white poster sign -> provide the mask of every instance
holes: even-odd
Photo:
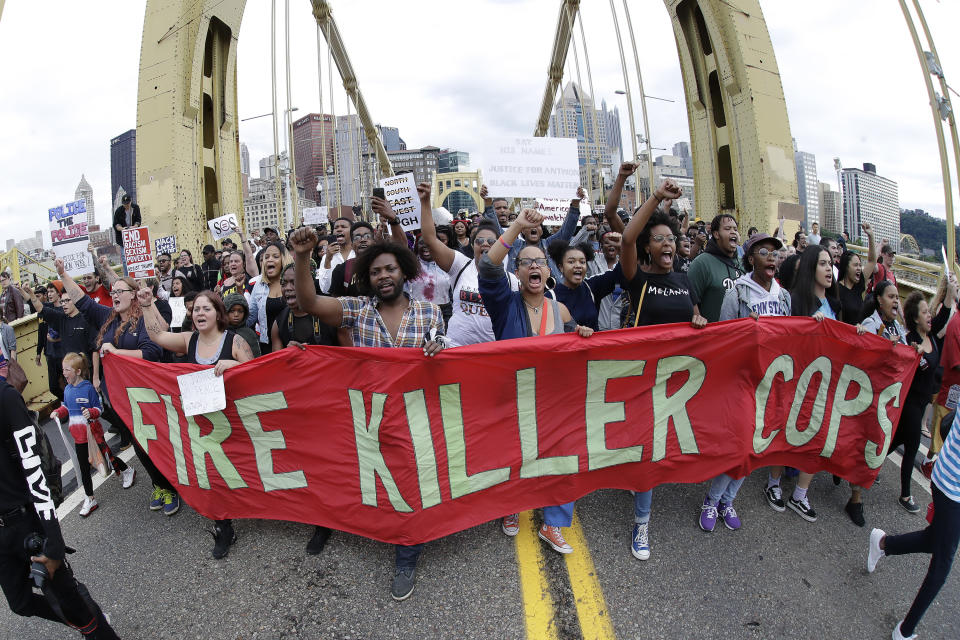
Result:
[[[486,162],[483,172],[484,182],[487,186],[490,194],[496,197],[569,199],[574,197],[580,184],[580,173],[576,138],[565,138],[532,137],[528,138],[515,138],[491,145],[484,155]]]
[[[67,274],[75,277],[94,272],[93,258],[88,251],[89,239],[86,217],[86,205],[85,200],[80,200],[48,209],[48,218],[51,236],[52,247],[57,258],[63,260]]]
[[[216,376],[214,366],[210,368],[188,374],[177,376],[181,397],[182,408],[185,416],[192,416],[222,410],[226,407],[225,389],[223,376]]]
[[[553,199],[537,198],[536,203],[536,209],[543,217],[543,223],[549,225],[562,225],[570,208],[570,199],[563,200]],[[581,201],[579,206],[580,208],[580,219],[592,214],[590,206],[587,201]]]
[[[221,240],[235,233],[235,229],[239,229],[240,227],[236,214],[230,213],[215,219],[208,221],[208,225],[214,240]]]
[[[318,225],[328,223],[328,208],[325,206],[319,206],[317,207],[309,207],[303,209],[303,223],[306,225]]]
[[[421,228],[420,217],[421,213],[420,202],[416,187],[415,177],[411,172],[400,175],[381,179],[379,183],[384,190],[386,199],[397,217],[404,231],[413,231]]]
[[[186,311],[185,302],[183,297],[171,297],[168,300],[172,313],[172,318],[170,324],[170,328],[181,327],[186,316]]]

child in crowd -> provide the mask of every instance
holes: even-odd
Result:
[[[113,469],[121,475],[123,489],[129,488],[134,483],[135,469],[129,467],[120,459],[115,457],[104,440],[103,429],[99,420],[102,410],[100,398],[89,378],[89,368],[86,356],[72,351],[64,356],[62,367],[63,375],[67,383],[64,393],[64,404],[53,413],[61,420],[69,418],[69,430],[75,442],[81,480],[86,497],[79,513],[81,517],[86,517],[99,506],[93,495],[88,446],[88,433],[92,435],[98,447],[105,457],[109,459]]]
[[[246,321],[249,315],[249,306],[243,294],[236,293],[226,295],[224,301],[224,305],[227,310],[228,329],[233,331],[247,342],[251,349],[255,358],[261,356],[258,336],[254,330],[246,325]]]

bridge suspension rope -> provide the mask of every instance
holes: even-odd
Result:
[[[327,128],[326,126],[323,90],[322,57],[321,42],[322,35],[320,26],[318,22],[316,30],[317,68],[319,95],[319,105],[321,116],[321,145],[323,161],[322,163],[323,179],[323,189],[321,193],[326,193],[328,212],[331,199],[329,188],[328,168],[330,159],[327,154],[326,134]],[[331,124],[335,123],[331,114]]]

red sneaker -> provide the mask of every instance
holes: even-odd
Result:
[[[539,538],[543,540],[552,548],[557,552],[563,554],[568,554],[573,552],[573,548],[566,542],[561,532],[559,527],[543,525],[539,530],[538,534]]]

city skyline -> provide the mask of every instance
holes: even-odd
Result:
[[[813,0],[801,11],[775,2],[762,5],[776,52],[793,135],[804,150],[817,155],[817,180],[837,187],[832,157],[853,168],[872,161],[900,186],[901,207],[945,215],[935,138],[921,72],[897,4],[884,4],[867,14],[852,6]],[[92,41],[69,57],[57,52],[40,52],[32,69],[8,64],[0,73],[9,97],[0,107],[9,130],[0,185],[6,196],[0,208],[0,234],[14,235],[24,214],[31,212],[42,217],[47,208],[70,200],[79,174],[85,174],[96,196],[99,225],[112,210],[108,140],[135,124],[136,94],[143,2],[104,2],[99,9],[112,20],[97,20],[98,13],[67,5],[54,21],[42,18],[41,8],[24,2],[6,7],[0,26],[0,52],[10,57],[29,44],[22,25],[43,19],[52,38],[65,38],[80,23]],[[360,43],[397,28],[412,31],[439,27],[442,19],[438,3],[427,1],[419,17],[395,10],[387,3],[356,7],[344,2],[336,5],[337,19],[374,121],[399,127],[411,149],[432,145],[473,152],[484,138],[530,133],[542,94],[557,3],[551,1],[479,0],[475,28],[491,34],[495,46],[446,52],[438,69],[427,74],[402,74]],[[648,31],[639,43],[647,93],[675,102],[649,101],[653,145],[661,148],[689,137],[673,32],[662,8],[654,6],[638,11],[633,23],[663,25]],[[239,116],[243,118],[270,112],[269,74],[269,7],[250,3],[246,10],[238,47]],[[621,110],[624,155],[632,154],[624,98],[614,94],[624,85],[617,55],[610,47],[610,15],[584,6],[584,22],[593,67],[594,99]],[[301,113],[318,112],[316,30],[309,19],[290,22],[294,70],[293,104]],[[947,25],[960,21],[960,6],[926,2],[925,8],[949,82],[960,75],[960,44],[948,37]],[[269,117],[242,123],[238,132],[256,158],[273,152]],[[90,90],[77,102],[66,77],[86,77]],[[34,72],[54,79],[41,95],[31,89]],[[408,55],[426,61],[432,53],[410,43]],[[336,114],[346,113],[343,90],[336,90]],[[814,30],[823,45],[811,47],[807,35]],[[370,11],[390,19],[369,22]],[[133,54],[117,57],[118,48]],[[131,26],[117,31],[116,23]]]

